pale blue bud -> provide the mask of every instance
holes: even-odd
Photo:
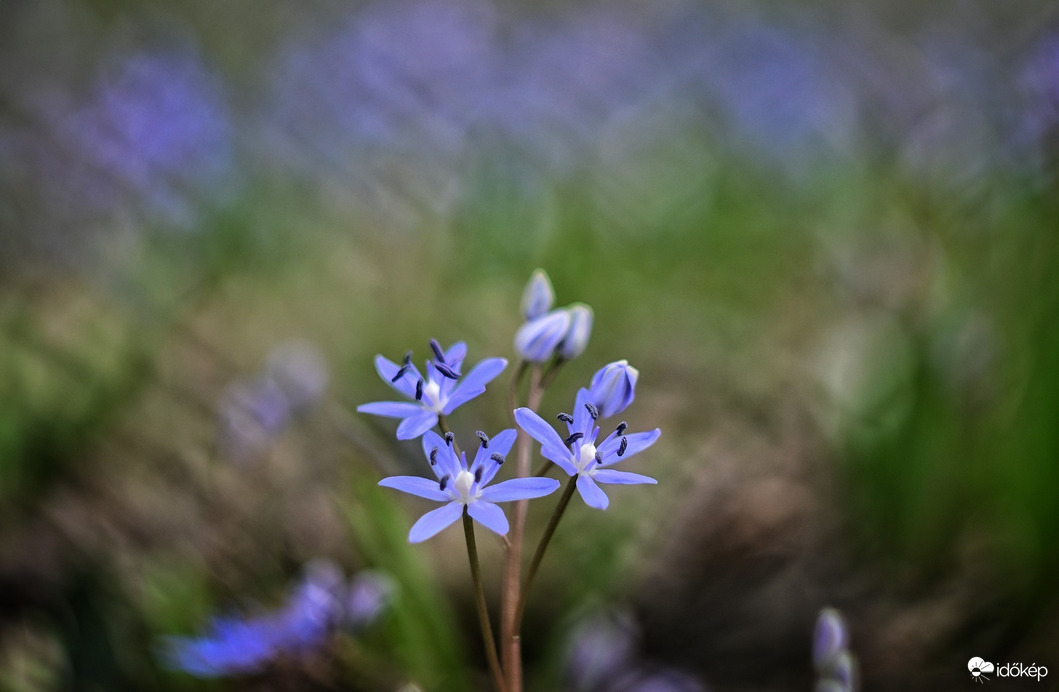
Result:
[[[629,365],[626,360],[621,360],[606,365],[593,376],[590,388],[590,398],[602,417],[609,417],[625,410],[633,401],[635,394],[635,387],[639,374],[637,369]]]
[[[571,318],[568,310],[555,310],[522,325],[516,334],[514,342],[515,350],[523,360],[536,363],[541,363],[551,358],[562,340],[569,330]]]
[[[543,316],[551,309],[555,298],[553,289],[548,275],[541,269],[536,269],[533,273],[524,290],[521,301],[521,310],[526,320],[531,321]]]
[[[564,360],[572,360],[584,352],[590,338],[593,322],[593,311],[588,305],[577,303],[566,308],[570,316],[570,326],[558,348],[559,353]]]

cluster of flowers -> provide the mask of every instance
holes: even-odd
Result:
[[[399,364],[379,355],[375,363],[379,376],[411,402],[373,402],[357,407],[360,412],[401,419],[396,435],[399,440],[421,438],[423,453],[436,480],[415,476],[397,476],[384,479],[379,485],[447,504],[424,515],[410,530],[410,542],[425,541],[458,520],[465,510],[475,521],[503,536],[510,528],[504,512],[494,503],[539,498],[559,489],[558,481],[543,477],[514,478],[490,485],[503,465],[518,435],[514,429],[506,429],[492,436],[478,430],[478,447],[470,463],[466,452],[460,452],[444,421],[456,408],[485,392],[485,386],[502,372],[508,363],[504,358],[487,358],[462,375],[467,347],[460,341],[445,349],[435,340],[429,341],[434,357],[425,363],[425,374],[414,365],[410,351]],[[605,510],[610,500],[597,484],[656,484],[650,477],[611,468],[650,446],[659,438],[660,430],[628,434],[626,422],[619,423],[599,443],[599,419],[617,415],[632,403],[639,372],[623,360],[604,365],[593,377],[589,387],[578,390],[572,413],[559,413],[558,420],[566,426],[563,435],[530,408],[522,407],[512,411],[518,426],[541,444],[541,455],[575,480],[577,489],[588,506]],[[552,310],[554,292],[546,273],[537,269],[523,293],[522,310],[526,321],[514,338],[515,349],[524,364],[561,363],[579,355],[586,349],[594,315],[588,305],[578,304]],[[439,425],[443,435],[431,430]]]
[[[375,622],[387,608],[395,591],[393,579],[378,571],[362,571],[347,582],[339,568],[328,560],[317,560],[306,566],[302,580],[294,586],[286,602],[279,610],[247,618],[234,616],[213,618],[203,635],[195,637],[168,637],[162,644],[161,658],[168,667],[200,677],[218,677],[258,672],[275,659],[318,649],[339,627],[358,633]]]
[[[839,612],[832,608],[824,608],[819,614],[816,624],[813,645],[813,662],[818,678],[815,692],[854,692],[857,688],[857,669],[856,660],[849,650],[849,634],[845,621]]]

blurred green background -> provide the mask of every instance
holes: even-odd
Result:
[[[404,537],[424,505],[374,487],[382,474],[421,472],[418,443],[396,443],[391,422],[355,414],[356,404],[392,397],[371,366],[374,355],[427,354],[427,339],[468,341],[471,360],[511,353],[521,291],[534,267],[549,271],[561,304],[583,300],[596,310],[591,344],[546,394],[542,412],[564,411],[598,366],[625,357],[642,372],[630,427],[663,429],[661,441],[634,463],[660,485],[616,490],[606,514],[575,504],[559,530],[528,612],[525,642],[530,689],[573,689],[571,636],[579,617],[608,608],[626,613],[638,667],[679,673],[713,690],[810,689],[812,620],[822,606],[843,610],[867,689],[964,689],[970,656],[1059,667],[1059,272],[1059,17],[1049,3],[841,3],[509,4],[439,0],[422,3],[12,1],[0,9],[0,689],[467,690],[487,688],[459,531],[410,547]],[[384,569],[398,585],[390,610],[364,634],[336,634],[323,648],[273,661],[255,673],[207,681],[165,668],[158,647],[165,636],[200,633],[211,615],[275,607],[308,561],[322,556],[346,570]],[[502,394],[509,372],[451,421],[461,438],[510,426]],[[258,377],[295,353],[291,375],[311,396],[273,421]],[[499,580],[500,544],[482,538],[486,580]]]

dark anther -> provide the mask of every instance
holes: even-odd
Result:
[[[499,465],[503,464],[505,460],[503,456],[498,453],[494,453],[489,457],[493,460]]]
[[[437,362],[443,364],[445,363],[444,353],[439,343],[436,339],[430,339],[430,347],[433,351]]]
[[[446,443],[450,446],[453,444],[454,440],[454,434],[451,432],[446,432],[444,436]]]
[[[481,441],[483,448],[488,448],[489,444],[489,437],[482,431],[480,430],[475,432],[477,436]]]
[[[565,441],[565,445],[569,446],[573,444],[584,436],[582,432],[575,432],[570,435]]]
[[[403,362],[404,366],[411,367],[412,361],[413,352],[409,351],[405,354]]]
[[[623,421],[617,426],[616,431],[616,435],[623,435],[627,427],[627,423]]]
[[[569,424],[573,424],[574,420],[570,414],[565,413],[561,413],[557,415],[557,419],[565,423]]]
[[[409,365],[402,365],[398,370],[395,375],[391,379],[391,383],[395,383],[395,382],[403,377],[409,369]]]
[[[438,449],[437,447],[433,447],[430,453],[429,458],[430,463],[433,467],[437,462]]]
[[[419,378],[416,383],[415,398],[418,401],[422,401],[423,393],[424,382],[422,378]]]
[[[595,455],[595,460],[597,464],[602,465],[603,463],[603,459],[601,454],[598,450]]]
[[[474,476],[475,480],[475,482],[480,482],[482,477],[483,471],[483,470],[480,466],[475,472]]]
[[[590,402],[586,402],[585,407],[594,421],[599,418],[599,412],[596,406]]]
[[[617,454],[620,458],[624,454],[627,448],[628,444],[626,437],[622,437],[620,445]]]
[[[459,378],[460,374],[456,372],[446,364],[439,362],[435,363],[435,369],[447,378],[455,380]]]
[[[450,479],[450,475],[445,475],[440,479],[439,484],[441,490],[445,490],[449,480]]]

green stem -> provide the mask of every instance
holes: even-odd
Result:
[[[554,465],[554,463],[549,460],[546,460],[541,466],[533,475],[536,477],[545,477]]]
[[[531,563],[527,571],[525,581],[522,588],[515,614],[514,626],[516,632],[520,628],[526,605],[530,588],[551,539],[576,488],[577,475],[571,477],[569,482],[554,511],[541,537]]]
[[[482,634],[485,651],[494,685],[498,692],[506,692],[502,673],[500,667],[481,578],[479,561],[474,533],[473,523],[465,505],[463,512],[463,523],[472,577],[475,589],[477,610]]]

